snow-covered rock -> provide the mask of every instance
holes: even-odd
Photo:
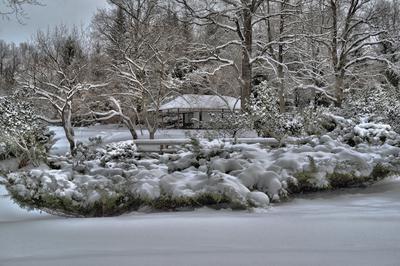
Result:
[[[268,206],[270,202],[269,198],[265,193],[254,191],[256,192],[252,192],[248,193],[247,198],[247,199],[252,206],[257,207],[264,208]]]

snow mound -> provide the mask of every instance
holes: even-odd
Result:
[[[355,142],[358,144],[366,141],[372,144],[381,144],[387,142],[394,145],[400,143],[400,141],[396,132],[392,130],[391,126],[383,124],[367,123],[361,123],[357,125],[353,128]]]

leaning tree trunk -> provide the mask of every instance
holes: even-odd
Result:
[[[76,156],[76,148],[74,132],[72,125],[71,119],[72,115],[72,102],[67,102],[65,105],[64,109],[62,111],[62,124],[68,143],[69,141],[70,152],[72,156]]]
[[[137,136],[136,128],[134,124],[130,118],[124,115],[122,118],[124,123],[127,127],[129,130],[133,140],[139,139],[138,138],[138,134]]]

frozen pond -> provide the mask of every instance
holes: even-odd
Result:
[[[382,265],[400,265],[400,178],[392,178],[367,189],[350,190],[340,193],[319,194],[280,205],[263,212],[250,213],[246,212],[216,211],[204,209],[193,212],[142,214],[133,214],[112,218],[82,219],[66,219],[36,212],[27,212],[17,207],[4,195],[0,199],[0,266],[27,265],[161,265],[165,266],[190,265],[330,265]],[[0,194],[5,195],[5,189],[0,187]]]

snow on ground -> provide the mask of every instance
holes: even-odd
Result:
[[[82,142],[87,143],[89,138],[101,136],[104,143],[108,143],[129,140],[133,139],[127,128],[116,125],[97,125],[99,126],[81,127],[74,128],[76,140]],[[50,127],[50,130],[55,132],[55,138],[57,141],[53,147],[52,152],[54,154],[64,154],[68,152],[69,146],[67,141],[62,127]],[[185,136],[185,132],[182,130],[177,130],[170,132],[172,130],[165,130],[165,132],[161,131],[155,136],[157,137],[161,135],[172,138],[181,138]],[[139,138],[148,138],[148,131],[143,131],[144,135],[141,135],[141,131],[138,131]]]
[[[400,265],[400,177],[386,180],[366,189],[353,189],[339,193],[317,194],[273,207],[258,213],[223,211],[214,211],[206,209],[190,212],[143,214],[136,213],[114,218],[80,219],[66,219],[35,212],[29,213],[13,205],[6,196],[0,197],[0,266],[33,265],[142,265],[184,266],[199,265],[299,265],[310,266],[314,265],[389,266]],[[0,194],[4,196],[5,190],[0,187]]]
[[[0,172],[8,172],[17,170],[19,165],[18,160],[14,159],[10,159],[6,160],[0,160]]]
[[[104,144],[115,142],[124,141],[132,139],[131,135],[126,127],[121,126],[117,125],[99,125],[95,126],[85,127],[80,127],[74,128],[76,140],[87,144],[89,138],[101,136]],[[168,129],[161,129],[156,132],[155,138],[159,139],[179,139],[186,138],[188,134],[196,134],[200,132],[204,132],[204,130],[190,130]],[[69,146],[67,141],[62,127],[56,127],[54,126],[49,129],[55,132],[55,138],[57,141],[52,149],[52,153],[59,155],[64,154],[69,150]],[[149,135],[147,130],[143,130],[143,134],[139,129],[137,132],[139,139],[148,139]],[[256,137],[254,132],[249,132],[245,135],[251,137]]]

